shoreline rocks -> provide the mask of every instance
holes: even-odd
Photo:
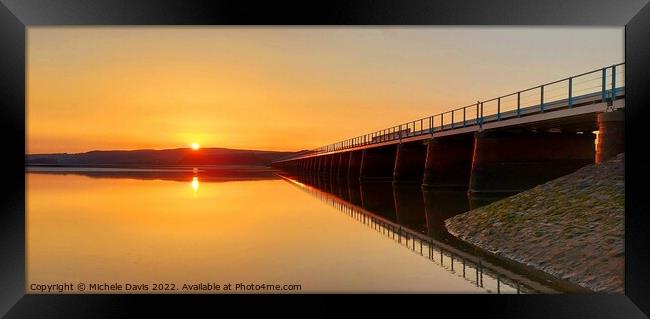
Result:
[[[586,166],[577,171],[518,194],[446,220],[446,228],[452,235],[495,254],[516,261],[598,292],[624,293],[624,191],[624,152],[606,162]]]

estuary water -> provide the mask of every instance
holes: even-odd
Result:
[[[485,203],[469,200],[463,191],[423,191],[417,186],[394,187],[391,183],[378,182],[366,184],[342,179],[288,176],[268,169],[233,168],[218,170],[195,168],[167,170],[135,170],[75,168],[39,168],[26,171],[27,267],[27,290],[37,293],[205,293],[418,292],[447,293],[526,293],[563,291],[562,285],[492,257],[453,238],[444,230],[444,219]]]

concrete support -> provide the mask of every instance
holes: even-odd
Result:
[[[335,187],[332,188],[336,190],[336,195],[340,198],[344,200],[349,202],[350,201],[348,184],[348,179],[346,178],[334,178],[333,177],[332,182]]]
[[[350,159],[350,152],[339,153],[339,163],[337,168],[336,175],[340,177],[346,176],[348,172],[348,167]]]
[[[329,171],[326,173],[331,177],[332,177],[336,175],[335,173],[338,168],[339,158],[339,154],[338,153],[334,154],[328,155],[329,159]]]
[[[360,189],[360,184],[358,178],[349,178],[348,180],[347,178],[348,184],[349,202],[360,207],[362,206],[362,203]]]
[[[426,158],[422,186],[425,187],[448,188],[460,188],[466,190],[468,186],[471,173],[473,152],[473,146],[474,138],[470,135],[465,136],[449,137],[428,140],[427,145]]]
[[[530,132],[515,132],[483,131],[475,134],[474,151],[469,189],[470,194],[516,193],[530,188],[555,178],[565,175],[593,162],[595,153],[593,134]]]
[[[427,150],[427,146],[419,142],[413,142],[411,143],[400,143],[397,147],[395,162],[393,172],[393,183],[397,184],[404,183],[413,183],[422,184],[423,176]]]
[[[597,138],[595,162],[600,163],[625,151],[625,114],[623,110],[612,111],[598,114],[598,129],[599,133]]]
[[[323,157],[321,156],[317,156],[319,157],[315,157],[315,161],[316,161],[315,165],[315,169],[314,173],[317,175],[320,175],[323,164]]]
[[[388,146],[386,147],[381,147],[364,149],[362,153],[361,164],[359,178],[361,180],[392,180],[396,154],[396,146]]]
[[[361,165],[362,151],[351,151],[353,152],[349,152],[349,158],[348,169],[347,174],[350,179],[354,179],[357,180],[359,176],[360,170]]]
[[[330,156],[326,155],[323,155],[319,157],[321,162],[320,161],[319,171],[319,175],[329,175],[330,170],[331,166]]]
[[[315,175],[318,173],[319,169],[319,161],[320,163],[319,157],[312,157],[312,165],[311,174]]]

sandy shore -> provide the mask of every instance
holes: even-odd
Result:
[[[538,186],[529,190],[446,220],[445,224],[449,232],[463,240],[501,256],[514,260],[595,291],[624,293],[624,153],[600,165],[589,165],[573,173]]]

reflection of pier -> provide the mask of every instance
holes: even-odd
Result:
[[[450,216],[465,211],[468,207],[468,200],[454,202],[447,199],[461,193],[439,191],[425,194],[400,187],[391,187],[390,183],[363,183],[311,177],[296,179],[292,177],[281,176],[286,180],[354,219],[373,229],[413,252],[427,258],[439,266],[489,292],[498,293],[554,293],[572,289],[548,283],[542,284],[546,279],[534,279],[505,268],[494,258],[485,258],[480,254],[472,254],[470,250],[452,246],[453,238],[444,231],[443,221]],[[347,185],[348,191],[341,190]],[[323,190],[333,188],[333,192]],[[439,197],[446,199],[438,201]]]

